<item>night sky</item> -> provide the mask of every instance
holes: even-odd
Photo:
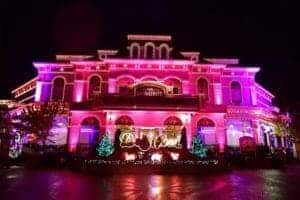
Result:
[[[257,65],[261,66],[262,70],[257,76],[257,81],[277,96],[276,102],[285,108],[292,109],[300,102],[300,88],[298,70],[300,62],[298,47],[300,43],[299,18],[297,7],[284,0],[265,1],[261,0],[243,1],[219,1],[211,0],[202,2],[198,0],[191,1],[135,0],[97,0],[81,0],[58,1],[50,0],[2,0],[0,7],[0,49],[1,53],[0,98],[9,98],[10,90],[34,76],[35,72],[31,61],[40,61],[52,59],[55,53],[70,52],[80,53],[93,51],[102,48],[119,48],[126,38],[127,33],[171,34],[176,48],[180,50],[199,50],[203,56],[218,57],[239,57],[242,64]]]

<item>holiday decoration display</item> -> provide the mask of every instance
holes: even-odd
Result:
[[[175,161],[179,159],[179,153],[177,153],[171,152],[170,155],[173,161],[174,160]]]
[[[162,158],[162,154],[156,153],[155,153],[151,155],[151,160],[154,162],[161,162]]]
[[[111,158],[124,160],[124,152],[134,153],[137,161],[144,160],[149,160],[154,152],[160,152],[163,156],[164,161],[177,159],[176,153],[180,154],[179,161],[188,159],[203,158],[207,155],[204,145],[214,147],[217,153],[223,154],[227,148],[246,150],[254,143],[258,146],[264,146],[269,149],[282,148],[294,153],[295,147],[291,135],[293,131],[289,114],[282,114],[279,108],[275,107],[272,100],[275,96],[255,81],[255,76],[260,70],[258,66],[247,67],[239,63],[239,59],[217,58],[211,58],[200,56],[200,52],[180,51],[173,46],[172,37],[168,35],[133,35],[129,34],[126,42],[127,46],[119,50],[97,50],[98,57],[93,53],[89,55],[55,55],[55,60],[48,62],[32,62],[38,74],[35,78],[11,91],[15,101],[24,103],[18,105],[19,109],[12,109],[12,113],[21,112],[20,124],[25,127],[20,133],[26,133],[27,143],[33,143],[49,145],[49,139],[53,141],[53,145],[65,145],[70,153],[82,152],[84,154],[94,148],[98,141],[98,136],[107,131],[110,138],[114,140],[114,147],[109,143],[108,138],[104,137],[97,147],[97,154],[101,156],[107,156],[114,152]],[[247,140],[239,141],[243,136],[252,137],[254,141]],[[6,146],[10,145],[8,138],[0,138]],[[192,138],[196,129],[198,137]],[[22,113],[23,108],[28,111]],[[56,136],[49,137],[49,133]],[[4,122],[4,128],[8,128]]]
[[[114,152],[114,148],[113,145],[110,140],[107,134],[106,133],[98,145],[96,149],[98,156],[104,157],[108,157],[109,156]]]
[[[125,152],[124,156],[125,154],[125,160],[128,161],[134,161],[136,159],[136,155],[134,154],[130,154],[126,152]]]
[[[190,152],[200,158],[202,158],[206,157],[206,154],[207,150],[204,146],[202,141],[200,135],[197,135],[193,137],[192,144],[192,148]]]

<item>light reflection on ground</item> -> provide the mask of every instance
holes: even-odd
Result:
[[[236,199],[299,199],[300,191],[298,188],[300,184],[300,165],[293,165],[284,170],[248,170],[234,171],[229,173],[207,176],[206,177],[193,175],[130,175],[98,176],[94,176],[62,170],[26,171],[16,168],[8,171],[0,176],[0,194],[1,199],[62,199],[66,200],[70,199],[74,200],[79,199],[127,199],[131,200],[154,199],[192,199],[219,199],[223,200]]]

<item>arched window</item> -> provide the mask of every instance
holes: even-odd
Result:
[[[64,94],[65,85],[65,81],[62,77],[58,77],[54,79],[52,87],[52,98],[50,98],[54,101],[56,101],[63,100]]]
[[[168,47],[166,46],[161,46],[160,49],[160,53],[159,51],[160,55],[160,59],[168,59],[169,55],[168,54]]]
[[[138,44],[132,44],[131,49],[131,58],[139,58],[140,56],[140,48]]]
[[[115,121],[115,125],[125,125],[130,126],[134,125],[134,121],[128,116],[124,115],[122,116],[121,116]]]
[[[200,119],[197,123],[197,127],[213,127],[216,125],[214,123],[211,119],[207,118],[204,118]]]
[[[93,147],[97,142],[99,135],[100,131],[100,127],[98,119],[94,117],[86,117],[81,123],[80,129],[79,142],[80,148],[86,148]]]
[[[119,138],[121,147],[128,146],[132,146],[136,141],[136,139],[133,124],[134,126],[134,121],[128,116],[126,115],[122,115],[124,116],[120,116],[115,122],[116,127],[121,131]]]
[[[231,92],[231,98],[232,104],[236,105],[240,105],[242,102],[242,97],[241,86],[239,82],[235,81],[233,81],[230,86]]]
[[[164,122],[164,125],[167,126],[181,126],[183,125],[181,120],[177,117],[173,116],[168,117]]]
[[[182,122],[178,117],[174,116],[169,116],[164,122],[164,126],[163,133],[161,137],[161,145],[167,147],[178,147],[176,146],[180,143],[182,127],[183,123]]]
[[[99,95],[101,92],[101,80],[99,76],[93,75],[95,76],[93,76],[89,79],[89,83],[88,98],[89,99],[93,98],[95,96]]]
[[[181,81],[176,78],[169,78],[165,80],[164,83],[169,86],[172,86],[173,88],[173,94],[181,94],[182,92],[182,86]]]
[[[205,118],[200,119],[197,123],[197,127],[198,133],[201,137],[204,143],[208,145],[215,144],[216,144],[216,133],[215,123],[210,119],[205,117]]]
[[[207,101],[208,99],[208,83],[206,79],[202,78],[201,77],[198,81],[197,86],[198,84],[198,93],[202,99],[202,100]]]
[[[145,51],[144,55],[146,59],[150,59],[154,58],[155,51],[154,46],[155,45],[150,44],[146,44],[145,47]]]

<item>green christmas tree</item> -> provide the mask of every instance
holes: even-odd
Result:
[[[111,155],[114,151],[114,148],[112,143],[109,138],[107,134],[102,138],[102,139],[99,144],[98,144],[96,149],[98,156],[107,157]]]
[[[195,155],[200,158],[202,158],[206,157],[206,154],[207,150],[204,146],[201,138],[199,135],[195,135],[197,136],[194,136],[192,142],[192,146],[191,153]]]

